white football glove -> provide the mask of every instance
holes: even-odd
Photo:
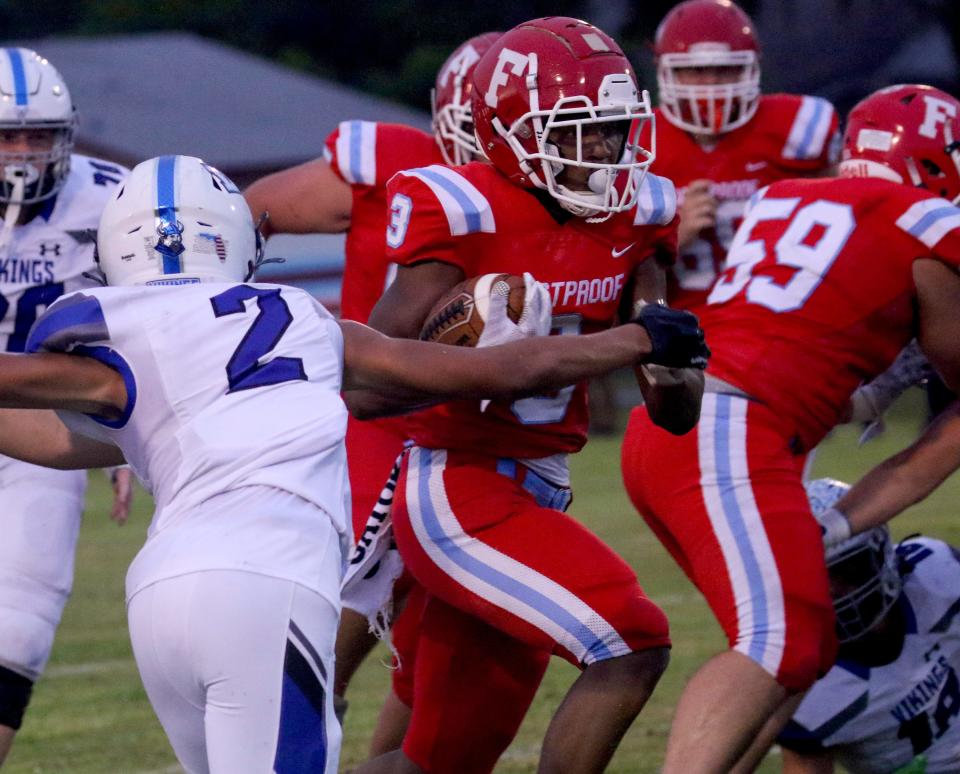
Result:
[[[889,369],[870,382],[857,389],[850,399],[851,421],[866,425],[858,443],[862,444],[883,433],[885,429],[883,418],[886,411],[906,389],[927,379],[935,372],[920,349],[917,341],[913,340],[900,353]]]
[[[850,538],[852,534],[851,525],[845,514],[834,507],[830,507],[818,516],[825,548],[830,548],[839,544]]]
[[[545,287],[534,279],[528,271],[523,274],[525,286],[525,293],[523,309],[519,319],[515,324],[508,316],[507,309],[509,294],[496,292],[496,284],[491,290],[485,323],[477,344],[478,348],[503,344],[529,337],[548,335],[551,329],[552,305],[549,294]]]
[[[525,286],[524,305],[519,320],[515,323],[508,317],[507,308],[510,294],[491,292],[484,328],[478,340],[477,347],[493,346],[523,339],[529,337],[549,335],[552,325],[552,303],[546,287],[537,281],[528,271],[523,276]],[[485,398],[480,405],[481,412],[485,412],[491,401]]]

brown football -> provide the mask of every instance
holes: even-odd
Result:
[[[491,294],[508,295],[507,313],[512,321],[517,322],[522,314],[525,295],[525,285],[522,277],[508,274],[488,274],[468,279],[456,285],[440,298],[428,314],[420,334],[421,340],[451,345],[472,347],[476,346],[484,327]]]

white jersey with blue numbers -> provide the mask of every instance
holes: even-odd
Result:
[[[0,349],[9,352],[23,352],[28,333],[37,316],[59,296],[95,284],[82,275],[95,269],[94,250],[97,228],[103,207],[127,172],[124,168],[92,158],[73,155],[69,177],[57,196],[38,205],[39,211],[28,223],[16,226],[6,252],[0,255]]]
[[[924,755],[928,774],[960,771],[960,562],[954,549],[941,541],[925,538],[912,538],[896,547],[904,582],[900,604],[908,625],[902,652],[894,662],[877,668],[841,661],[810,690],[781,736],[782,744],[802,752],[828,750],[853,774],[878,774],[891,772]]]
[[[311,542],[311,519],[331,520],[345,542],[350,539],[349,492],[344,444],[347,412],[339,394],[342,380],[342,337],[335,319],[316,301],[302,290],[272,285],[206,283],[171,287],[105,287],[77,292],[58,301],[32,328],[27,351],[66,351],[98,358],[124,375],[129,401],[122,418],[112,421],[65,412],[62,416],[74,430],[116,444],[155,499],[156,509],[146,544],[128,574],[128,596],[152,582],[184,573],[212,569],[245,569],[316,586],[323,552]],[[293,494],[312,507],[298,513],[263,513],[233,506],[225,512],[218,504],[245,487],[265,487]]]
[[[15,226],[7,249],[0,253],[0,351],[22,353],[31,327],[39,315],[60,296],[95,283],[82,275],[95,269],[94,250],[97,228],[103,207],[127,172],[125,168],[96,159],[74,154],[71,159],[71,171],[58,195],[37,205],[38,212],[28,223]],[[0,467],[19,464],[7,457],[0,456]]]

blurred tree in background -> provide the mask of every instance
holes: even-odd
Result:
[[[576,16],[592,21],[619,40],[636,67],[642,87],[655,91],[651,43],[658,23],[678,0],[483,0],[476,2],[433,0],[279,0],[255,3],[235,0],[0,0],[0,26],[6,39],[34,39],[54,35],[98,35],[160,30],[188,30],[315,74],[424,109],[436,71],[455,46],[473,35],[492,30],[505,30],[526,19],[553,14]],[[757,22],[764,51],[764,88],[812,93],[832,98],[842,111],[871,90],[896,81],[920,80],[956,91],[960,77],[955,51],[960,41],[960,0],[739,0]]]

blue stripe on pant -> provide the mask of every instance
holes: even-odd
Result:
[[[325,772],[328,746],[325,721],[325,689],[320,679],[295,644],[288,639],[285,656],[279,732],[274,768],[275,774],[312,774]]]

